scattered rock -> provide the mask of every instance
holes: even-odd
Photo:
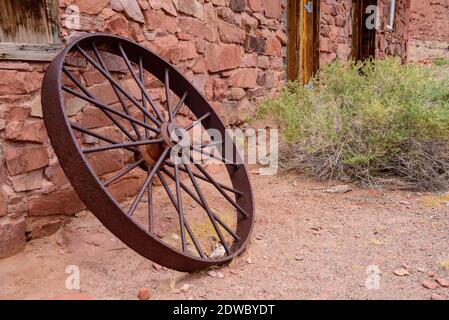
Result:
[[[445,288],[448,288],[449,286],[449,280],[444,278],[438,278],[437,276],[436,281],[439,285],[440,285]]]
[[[141,300],[149,300],[150,298],[150,292],[148,288],[140,288],[138,294],[138,298]]]
[[[180,291],[186,293],[192,286],[189,284],[184,284],[180,289]]]
[[[429,277],[435,277],[435,273],[433,271],[429,271],[425,274]]]
[[[216,271],[210,270],[212,271],[208,271],[207,274],[208,275],[211,277],[216,278],[218,275]]]
[[[434,290],[438,288],[438,284],[434,281],[433,281],[426,280],[422,282],[422,286],[425,288],[432,290]]]
[[[410,272],[404,268],[401,268],[394,270],[393,273],[398,276],[405,276],[410,275]]]
[[[110,4],[112,9],[116,11],[125,11],[126,15],[130,18],[138,22],[143,23],[145,22],[144,17],[141,10],[137,0],[112,0]]]
[[[251,258],[247,258],[246,261],[248,264],[252,264],[252,259]]]
[[[219,245],[217,244],[215,249],[213,251],[210,256],[211,259],[218,259],[225,256],[226,255],[226,251],[224,247],[221,245]]]
[[[160,271],[162,268],[163,267],[155,263],[153,263],[152,267],[153,265],[153,267],[156,271]]]
[[[223,279],[225,277],[223,273],[221,272],[217,272],[217,277],[221,279]]]
[[[341,185],[339,186],[335,186],[330,188],[323,191],[325,193],[341,193],[339,194],[347,193],[353,190],[352,189],[349,185]]]

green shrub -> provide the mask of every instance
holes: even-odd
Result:
[[[430,69],[416,64],[402,65],[397,59],[387,59],[382,61],[359,63],[332,63],[323,68],[312,81],[312,89],[307,89],[295,82],[289,83],[276,99],[266,101],[259,107],[258,118],[274,117],[278,121],[283,137],[287,144],[281,151],[281,164],[284,168],[301,170],[323,179],[339,178],[349,176],[365,184],[371,184],[382,178],[400,178],[421,189],[440,189],[449,187],[449,89],[447,76],[437,80]]]
[[[449,66],[449,59],[447,58],[436,58],[434,59],[433,60],[433,64],[436,66],[442,67],[443,66]]]

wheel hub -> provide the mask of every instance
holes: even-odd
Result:
[[[154,166],[155,164],[161,156],[163,152],[167,147],[172,148],[182,141],[185,141],[186,132],[182,127],[174,123],[167,122],[163,123],[160,129],[161,131],[156,138],[159,139],[163,139],[163,142],[156,144],[151,144],[139,146],[138,149],[140,158],[144,159],[147,165]],[[166,156],[169,157],[170,153]]]

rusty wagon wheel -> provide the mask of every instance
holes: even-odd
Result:
[[[189,272],[227,263],[242,252],[248,243],[254,222],[254,201],[249,177],[235,144],[231,143],[233,161],[225,157],[225,137],[229,137],[220,118],[206,100],[182,74],[162,58],[149,50],[122,37],[104,34],[92,34],[79,38],[64,49],[51,63],[43,81],[42,98],[44,121],[53,147],[63,170],[82,201],[104,226],[131,248],[143,256],[159,264],[176,270]],[[204,139],[188,144],[190,162],[177,163],[171,156],[180,152],[174,149],[187,131],[189,138],[196,127],[216,130],[223,137],[220,142],[205,134]],[[212,164],[194,161],[194,153],[208,149],[207,158],[213,159]]]

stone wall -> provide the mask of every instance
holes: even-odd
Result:
[[[423,60],[435,58],[449,58],[449,0],[411,0],[410,35],[410,56],[411,60]]]
[[[376,57],[381,58],[388,56],[398,56],[405,62],[407,58],[408,51],[409,29],[409,18],[410,0],[396,0],[395,11],[395,16],[393,30],[387,30],[387,21],[389,13],[389,0],[378,1],[379,7],[379,18],[380,18],[376,41]]]
[[[276,94],[286,76],[284,61],[287,41],[285,15],[286,2],[280,0],[60,0],[61,34],[65,43],[85,32],[109,32],[127,37],[153,50],[175,65],[206,97],[228,125],[241,125],[254,111],[254,101]],[[47,64],[21,61],[0,61],[0,184],[0,258],[14,254],[25,247],[26,240],[43,237],[57,231],[68,218],[84,208],[65,176],[50,145],[43,122],[40,101],[40,88]],[[126,188],[119,184],[115,191],[116,198],[125,199],[138,189],[138,180],[128,180]],[[74,30],[72,5],[79,7],[80,23]],[[101,83],[96,85],[101,93]]]
[[[351,28],[350,9],[352,0],[339,1],[331,0],[323,0],[321,3],[320,52],[320,65],[328,63],[336,59],[343,61],[347,61],[350,58],[352,45],[350,32]]]
[[[347,61],[351,56],[352,46],[352,37],[351,14],[352,0],[337,1],[333,0],[322,0],[321,5],[320,52],[320,64],[325,64],[336,59],[343,61]],[[392,31],[387,30],[386,24],[389,11],[388,0],[379,0],[378,4],[379,22],[376,37],[376,58],[382,58],[389,56],[397,56],[406,61],[407,54],[409,12],[410,0],[396,0],[396,6],[395,23]]]

